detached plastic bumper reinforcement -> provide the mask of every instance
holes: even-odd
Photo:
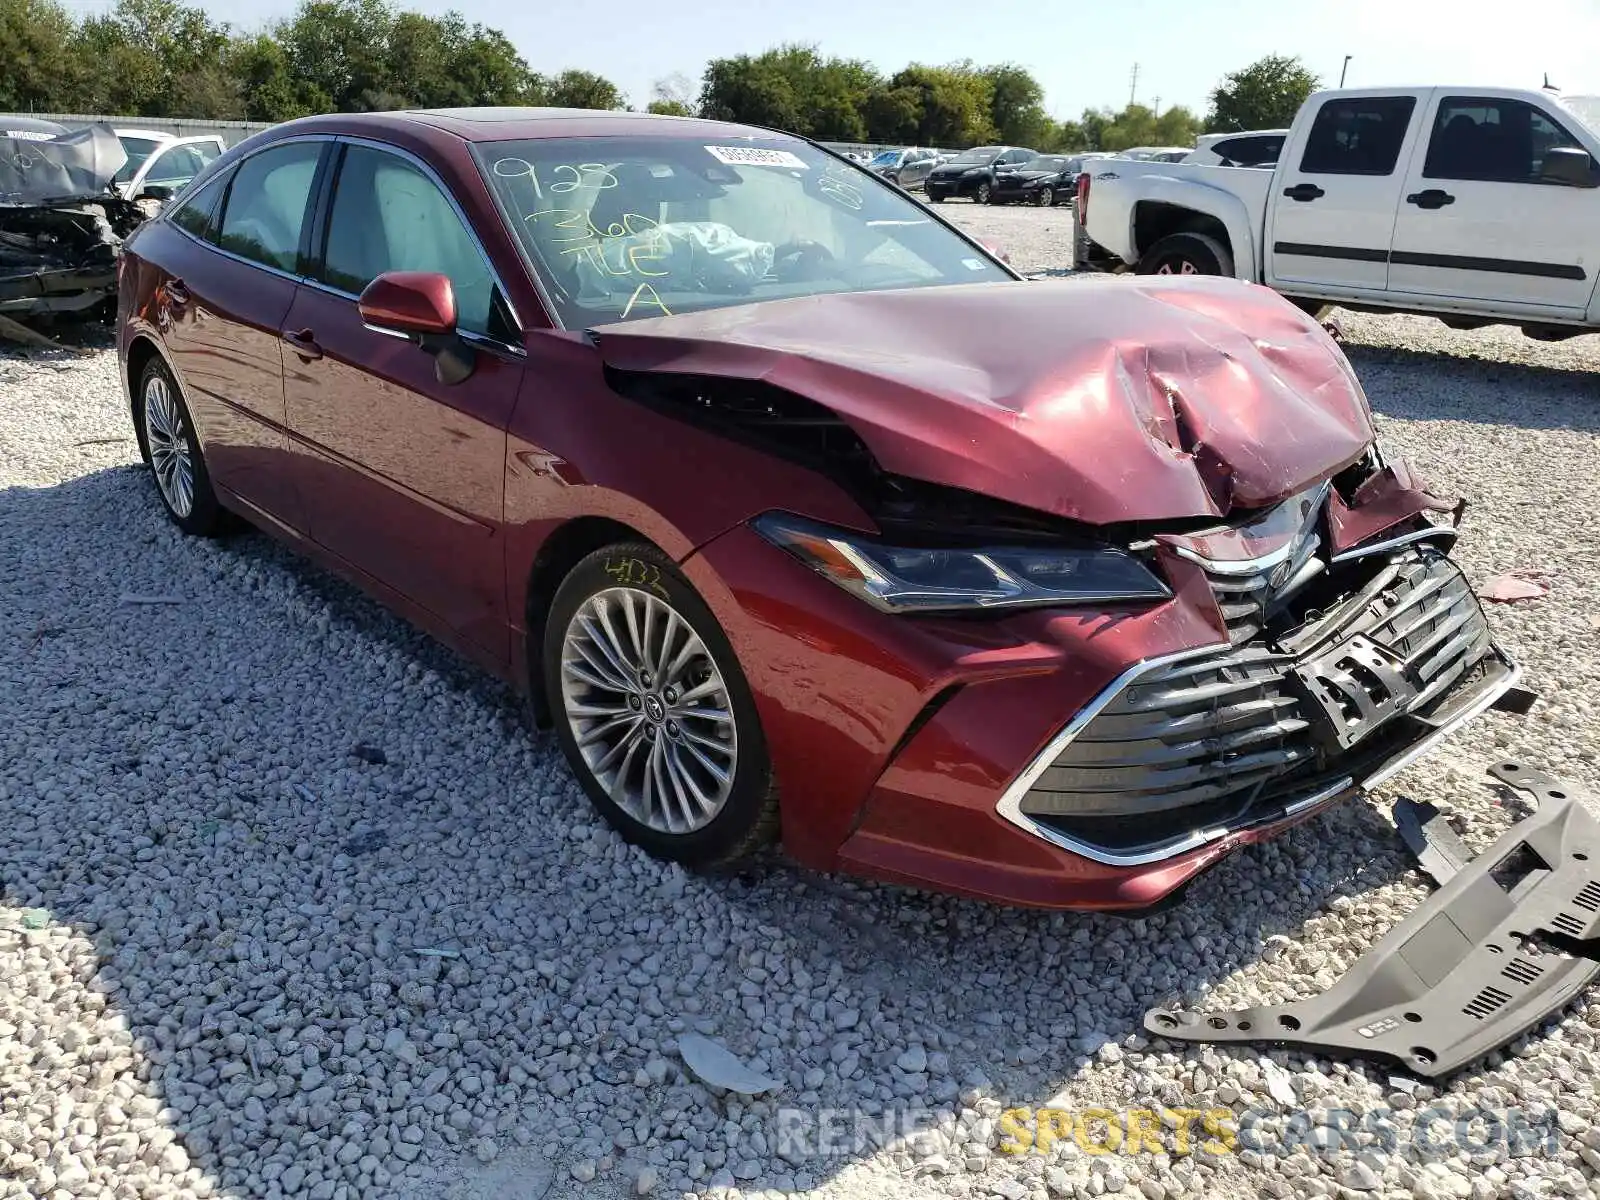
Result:
[[[1502,763],[1490,769],[1490,776],[1536,799],[1535,812],[1512,826],[1483,854],[1473,859],[1433,807],[1403,799],[1394,806],[1397,826],[1421,865],[1440,886],[1419,908],[1382,938],[1326,993],[1293,1003],[1235,1011],[1201,1012],[1151,1009],[1144,1018],[1148,1032],[1171,1040],[1214,1043],[1267,1042],[1329,1054],[1386,1060],[1428,1077],[1449,1075],[1541,1023],[1576,997],[1600,972],[1600,823],[1568,787],[1517,763]]]

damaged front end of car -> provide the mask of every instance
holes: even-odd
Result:
[[[95,127],[48,140],[0,138],[0,316],[22,318],[91,311],[107,303],[115,295],[117,264],[122,243],[147,217],[146,207],[115,194],[110,182],[127,157],[111,131]]]
[[[1227,281],[1192,285],[1088,282],[833,296],[593,329],[611,388],[647,406],[809,468],[834,483],[860,517],[844,520],[779,502],[702,554],[739,591],[787,569],[765,556],[775,548],[864,603],[813,642],[909,645],[916,701],[885,720],[872,783],[828,866],[1020,904],[1136,912],[1171,902],[1223,857],[1386,779],[1486,708],[1522,705],[1517,665],[1496,645],[1473,589],[1448,555],[1464,508],[1381,454],[1361,385],[1326,332],[1276,296]],[[786,640],[790,672],[811,650]]]
[[[1461,506],[1434,496],[1418,483],[1404,462],[1384,463],[1374,454],[1355,467],[1257,515],[1202,531],[1158,535],[1145,544],[1180,595],[1209,595],[1223,642],[1137,662],[1075,716],[1009,788],[999,807],[1002,816],[1063,848],[1111,865],[1135,866],[1163,861],[1253,828],[1271,826],[1385,780],[1492,704],[1516,708],[1519,668],[1495,643],[1472,586],[1448,556]]]

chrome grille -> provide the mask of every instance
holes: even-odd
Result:
[[[1261,631],[1269,614],[1281,605],[1321,568],[1321,560],[1316,556],[1322,542],[1319,535],[1312,533],[1296,543],[1289,560],[1245,573],[1228,572],[1225,564],[1197,561],[1205,573],[1233,643],[1237,645],[1248,641]]]
[[[1423,719],[1491,649],[1488,626],[1467,581],[1447,558],[1428,547],[1407,547],[1385,560],[1366,560],[1339,569],[1367,573],[1366,581],[1294,630],[1272,638],[1261,635],[1260,617],[1248,642],[1161,666],[1135,679],[1101,708],[1066,746],[1020,801],[1021,811],[1058,823],[1091,840],[1090,830],[1118,829],[1117,838],[1149,841],[1149,818],[1165,812],[1190,822],[1203,810],[1207,819],[1232,814],[1268,797],[1279,797],[1334,767],[1348,771],[1343,759],[1363,751],[1361,745],[1331,756],[1312,733],[1311,716],[1286,678],[1299,661],[1361,633],[1401,661],[1420,693],[1409,714],[1393,717],[1391,725]]]

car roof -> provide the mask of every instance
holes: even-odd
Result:
[[[621,111],[564,108],[503,106],[493,107],[424,109],[365,114],[341,114],[341,121],[356,126],[381,121],[433,127],[471,142],[482,142],[559,137],[612,136],[721,137],[794,140],[793,135],[759,127],[697,118]]]

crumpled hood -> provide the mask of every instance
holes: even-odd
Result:
[[[611,324],[591,330],[603,360],[613,368],[760,380],[826,405],[852,426],[887,472],[972,491],[1090,524],[1218,516],[1286,499],[1357,461],[1374,436],[1366,401],[1336,346],[1320,325],[1267,289],[1226,279],[1140,277],[966,285],[805,297]]]
[[[0,206],[40,206],[107,195],[112,179],[126,162],[126,152],[110,128],[97,125],[44,140],[27,137],[0,137]]]

